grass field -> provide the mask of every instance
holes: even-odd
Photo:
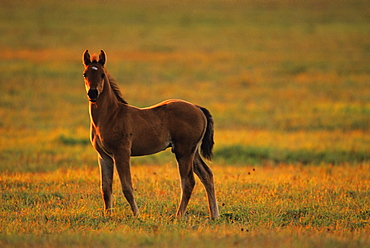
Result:
[[[115,247],[119,246],[144,247],[370,247],[370,175],[369,170],[370,118],[368,5],[366,1],[274,1],[165,1],[31,1],[0,1],[0,87],[0,176],[1,198],[0,247]],[[107,68],[117,79],[125,99],[132,105],[146,107],[168,98],[180,98],[205,107],[213,114],[215,122],[215,157],[211,165],[214,170],[221,216],[218,220],[209,221],[204,189],[198,181],[186,215],[181,221],[174,216],[180,195],[175,159],[169,151],[132,160],[135,189],[141,215],[132,218],[128,205],[120,193],[118,178],[114,178],[115,211],[110,217],[102,214],[103,203],[99,191],[99,172],[95,152],[89,143],[89,122],[86,93],[83,85],[81,55],[86,48],[93,53],[104,49],[108,55]]]

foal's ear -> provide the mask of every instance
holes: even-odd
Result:
[[[103,67],[106,61],[106,55],[104,51],[102,49],[99,55],[99,59],[98,63],[100,63]]]
[[[88,50],[85,50],[83,54],[82,60],[84,65],[87,66],[91,63],[89,51],[88,53]]]

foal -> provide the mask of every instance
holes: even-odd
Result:
[[[193,172],[199,177],[206,189],[211,217],[213,219],[219,216],[215,193],[213,175],[212,171],[201,158],[200,153],[206,158],[210,160],[212,156],[213,140],[213,121],[210,112],[206,109],[181,100],[168,100],[147,108],[139,108],[128,105],[123,98],[115,80],[105,69],[106,55],[103,50],[97,55],[90,56],[87,49],[83,54],[84,71],[83,75],[89,102],[89,109],[91,124],[91,142],[98,154],[98,159],[101,171],[102,192],[106,211],[112,209],[112,186],[114,166],[115,165],[119,175],[124,196],[129,203],[134,215],[140,213],[134,198],[130,168],[130,156],[139,156],[153,154],[171,147],[178,163],[182,192],[180,204],[176,216],[182,216],[186,210],[195,182]]]

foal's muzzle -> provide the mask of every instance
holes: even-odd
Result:
[[[88,93],[87,93],[89,100],[89,101],[93,102],[97,102],[96,101],[98,97],[98,90],[96,89],[89,89]]]

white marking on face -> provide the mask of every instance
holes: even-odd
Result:
[[[99,69],[97,67],[93,66],[92,65],[91,69],[97,71]]]

